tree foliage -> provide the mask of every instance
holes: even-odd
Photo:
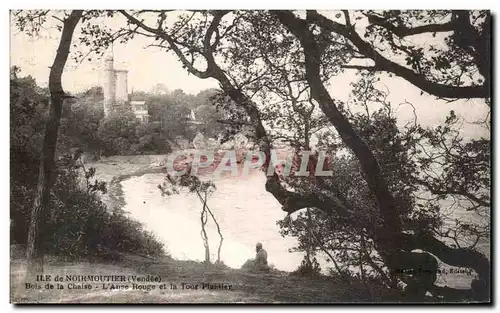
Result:
[[[324,117],[335,129],[343,144],[351,151],[361,176],[358,188],[366,188],[368,196],[363,206],[374,214],[357,214],[359,206],[348,201],[344,192],[321,179],[305,184],[301,192],[286,190],[276,175],[268,179],[266,187],[289,213],[308,207],[316,207],[328,214],[339,215],[343,218],[336,223],[367,234],[392,276],[398,276],[410,285],[407,291],[421,296],[433,288],[438,263],[429,254],[413,252],[416,248],[431,253],[450,265],[473,267],[478,273],[480,281],[473,286],[477,297],[485,298],[489,287],[489,262],[479,253],[467,249],[449,247],[430,231],[436,219],[424,216],[417,231],[406,231],[408,221],[417,207],[415,199],[415,183],[398,185],[398,176],[410,172],[420,166],[407,156],[412,138],[400,138],[386,147],[382,144],[393,136],[403,136],[395,125],[394,118],[370,120],[365,118],[349,116],[341,102],[333,98],[325,87],[332,76],[348,68],[367,70],[372,72],[383,71],[402,77],[428,93],[443,98],[489,97],[489,79],[482,69],[487,58],[473,58],[470,53],[489,53],[489,13],[473,12],[396,11],[387,13],[396,16],[392,25],[377,25],[376,12],[343,12],[332,19],[315,11],[300,12],[278,11],[207,11],[182,13],[172,27],[165,27],[162,15],[155,22],[144,18],[149,12],[119,12],[128,19],[130,25],[155,37],[156,45],[174,52],[189,72],[203,79],[211,77],[218,80],[223,90],[246,114],[254,126],[255,136],[264,149],[270,148],[271,139],[266,128],[265,106],[285,94],[286,98],[281,107],[292,107],[296,113],[302,109],[298,106],[293,108],[299,99],[316,103]],[[405,41],[402,48],[387,55],[381,52],[385,44],[401,45],[401,40],[393,38],[400,29],[407,29],[415,35],[433,31],[431,26],[417,27],[447,21],[435,19],[446,16],[452,21],[443,40],[448,47],[438,51],[437,46],[426,47],[434,51],[426,51]],[[415,269],[419,263],[433,274],[429,276],[415,274],[409,279],[396,274],[398,269]],[[363,19],[369,22],[364,35],[359,34],[354,22]],[[463,32],[463,27],[474,24],[476,42],[470,42],[472,32]],[[376,64],[371,66],[351,64],[356,59],[368,59]],[[375,127],[382,127],[384,135],[372,137]],[[464,16],[470,17],[466,26],[456,23],[456,18],[465,21]],[[406,53],[405,64],[398,63],[400,53]],[[384,32],[381,26],[393,34],[382,41]],[[482,17],[475,20],[470,18],[478,14]],[[424,56],[431,56],[430,61],[425,61]]]
[[[407,292],[413,297],[423,297],[427,291],[438,297],[443,291],[436,287],[437,259],[450,265],[473,268],[479,277],[472,283],[470,297],[481,300],[488,299],[490,292],[490,264],[487,258],[471,244],[451,244],[445,237],[452,233],[460,238],[483,237],[490,229],[462,225],[458,220],[450,227],[443,219],[444,204],[440,200],[458,197],[472,203],[472,212],[489,211],[489,159],[488,138],[466,142],[456,134],[457,121],[453,113],[437,129],[423,129],[417,123],[400,128],[382,94],[366,80],[353,87],[353,96],[366,107],[373,102],[382,103],[383,109],[364,115],[351,113],[345,103],[334,97],[327,88],[332,77],[351,69],[377,74],[384,72],[403,78],[430,95],[446,99],[483,98],[489,106],[490,90],[489,66],[491,17],[489,11],[347,11],[323,13],[313,10],[305,12],[283,11],[191,11],[182,13],[152,10],[95,12],[96,15],[122,15],[128,22],[112,32],[101,28],[93,33],[94,42],[82,39],[97,51],[109,44],[109,37],[126,42],[139,35],[149,38],[152,45],[174,53],[188,72],[202,79],[217,79],[222,92],[217,99],[230,98],[232,105],[225,105],[224,115],[233,117],[232,129],[252,126],[255,142],[269,155],[274,140],[281,137],[294,144],[297,150],[310,150],[308,137],[316,132],[320,147],[334,155],[334,178],[309,177],[284,180],[276,173],[267,179],[266,188],[289,214],[314,207],[318,232],[324,236],[316,241],[329,252],[349,242],[359,243],[354,254],[344,253],[342,258],[362,266],[371,266],[393,289],[400,280],[407,284]],[[438,198],[419,202],[418,193],[422,189]],[[438,165],[444,170],[434,174],[429,170]],[[284,226],[298,229],[293,235],[300,235],[300,225]],[[420,149],[425,144],[430,145],[433,151]],[[373,252],[378,258],[369,263]],[[411,271],[410,275],[401,274],[402,270]],[[450,231],[441,231],[445,225]]]
[[[40,239],[46,253],[70,260],[118,260],[124,252],[149,256],[159,256],[165,253],[163,245],[153,234],[144,230],[141,224],[131,219],[122,210],[110,210],[100,199],[101,194],[107,192],[105,183],[96,179],[95,168],[85,168],[79,154],[71,154],[69,147],[63,137],[77,139],[70,131],[64,128],[65,120],[72,118],[66,115],[62,120],[63,125],[58,144],[58,152],[55,163],[54,181],[44,226],[44,231]],[[37,178],[41,157],[40,153],[42,145],[44,126],[48,113],[48,91],[38,86],[33,78],[29,76],[23,77],[20,69],[13,67],[11,71],[10,82],[10,103],[11,121],[10,136],[11,140],[10,149],[10,243],[26,246],[28,238],[27,230],[30,223],[30,214],[37,187]],[[74,113],[78,114],[81,110],[73,103]],[[81,138],[86,138],[83,132]],[[77,127],[84,126],[80,123]]]

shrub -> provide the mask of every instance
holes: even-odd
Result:
[[[123,210],[117,209],[110,211],[100,199],[98,193],[106,191],[105,184],[96,180],[91,184],[91,180],[96,172],[92,169],[86,170],[71,165],[66,167],[59,164],[57,180],[54,184],[49,213],[42,230],[45,250],[46,253],[65,257],[69,259],[109,259],[110,254],[129,253],[150,256],[159,256],[165,254],[163,244],[151,233],[143,229],[141,224],[127,216]],[[11,191],[11,243],[26,244],[30,210],[33,202],[34,188],[13,184]]]
[[[59,159],[56,163],[56,172],[47,215],[41,229],[41,233],[46,253],[74,258],[108,258],[110,254],[131,253],[156,256],[164,253],[163,245],[149,232],[144,230],[141,224],[131,219],[121,210],[110,211],[99,199],[99,193],[106,191],[105,183],[94,180],[95,171],[78,166],[79,160],[71,155]],[[30,216],[35,194],[46,120],[48,112],[49,95],[48,90],[38,87],[33,77],[19,77],[19,69],[15,67],[11,69],[10,84],[10,214],[11,244],[26,245]],[[133,114],[124,112],[125,118],[113,118],[106,120],[99,130],[108,135],[104,144],[96,135],[97,124],[103,112],[93,106],[99,98],[99,90],[92,90],[86,95],[90,95],[89,103],[81,103],[76,106],[65,107],[57,147],[58,155],[74,144],[82,145],[84,149],[99,150],[102,143],[111,148],[126,149],[128,143],[121,139],[134,137],[137,122]]]
[[[321,274],[321,269],[316,257],[314,257],[310,260],[305,257],[304,258],[298,268],[294,271],[291,274],[295,276],[320,276]]]

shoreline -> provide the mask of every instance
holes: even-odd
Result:
[[[112,156],[96,162],[89,162],[85,166],[95,168],[96,172],[95,179],[106,182],[107,192],[101,195],[101,200],[105,203],[110,211],[117,208],[122,209],[126,206],[123,189],[121,183],[124,181],[134,177],[139,177],[148,174],[164,173],[165,168],[160,160],[167,158],[167,155],[133,155],[131,156]]]
[[[109,183],[108,192],[107,192],[109,199],[110,203],[109,204],[112,209],[118,207],[122,210],[127,204],[125,200],[122,182],[135,177],[140,177],[147,174],[158,174],[163,173],[164,168],[159,167],[157,168],[147,168],[139,170],[129,173],[121,174],[114,177]]]
[[[128,156],[122,160],[117,160],[113,158],[92,164],[87,164],[96,168],[97,174],[96,178],[102,180],[103,174],[99,171],[104,171],[104,176],[108,175],[107,184],[108,188],[108,192],[100,197],[110,210],[117,208],[124,210],[127,204],[125,200],[125,189],[122,183],[130,179],[140,177],[147,174],[160,174],[165,173],[166,169],[163,162],[154,162],[159,156],[140,156]],[[464,288],[470,284],[469,281],[471,277],[464,274],[455,275],[449,276],[440,276],[437,284],[441,286],[451,285],[460,288]],[[449,272],[450,267],[444,264],[440,266],[444,271]],[[231,178],[229,174],[228,177],[219,177],[222,179]],[[232,177],[233,180],[239,180],[239,177]],[[161,158],[166,159],[167,155],[161,156]],[[206,175],[209,179],[211,175]],[[291,271],[289,270],[280,269],[286,271]],[[257,170],[252,174],[256,174]],[[214,180],[215,184],[218,181]]]
[[[125,200],[122,186],[122,182],[135,177],[140,177],[147,174],[156,174],[167,173],[167,168],[165,164],[169,155],[141,155],[119,156],[112,156],[96,162],[90,162],[85,165],[89,168],[93,166],[96,170],[96,180],[106,181],[107,192],[101,195],[102,201],[111,209],[118,208],[122,209],[127,204]],[[212,175],[215,168],[214,166],[203,169],[198,177],[204,180],[203,178],[216,182],[224,179],[231,178],[236,180],[241,179],[240,175],[235,177],[227,173],[216,177]],[[262,171],[256,167],[248,171],[247,175],[254,175]],[[185,164],[186,160],[182,160],[178,164]],[[241,172],[242,168],[238,167],[238,171]]]

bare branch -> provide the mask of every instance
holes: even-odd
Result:
[[[385,28],[399,37],[403,38],[403,37],[421,34],[425,33],[448,32],[454,30],[454,25],[451,21],[443,24],[431,24],[419,26],[411,28],[401,25],[396,26],[389,22],[384,18],[378,16],[374,14],[364,14],[368,17],[368,21],[371,23]]]
[[[373,66],[369,66],[353,65],[343,65],[340,67],[347,69],[367,70],[373,72],[378,70],[377,67]]]
[[[187,60],[185,56],[179,48],[176,43],[167,33],[146,25],[143,21],[140,21],[136,18],[124,10],[120,10],[119,12],[126,17],[129,21],[147,31],[154,34],[168,42],[171,48],[179,58],[181,61],[188,69],[192,74],[200,78],[206,78],[210,77],[209,70],[201,71],[197,69]]]
[[[392,73],[403,78],[424,91],[441,98],[489,98],[490,94],[488,86],[483,85],[479,86],[451,86],[433,82],[423,75],[392,61],[386,58],[376,51],[373,46],[363,40],[358,33],[342,24],[333,21],[321,15],[315,11],[308,11],[308,19],[314,22],[320,26],[332,32],[338,33],[351,41],[354,46],[358,49],[360,53],[372,59],[375,63],[375,68],[380,71],[384,71]]]

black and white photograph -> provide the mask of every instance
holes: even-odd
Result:
[[[493,14],[489,9],[448,10],[366,9],[251,10],[211,9],[9,9],[9,130],[10,277],[6,277],[11,304],[202,304],[206,303],[229,304],[492,304],[492,289],[492,24]]]

